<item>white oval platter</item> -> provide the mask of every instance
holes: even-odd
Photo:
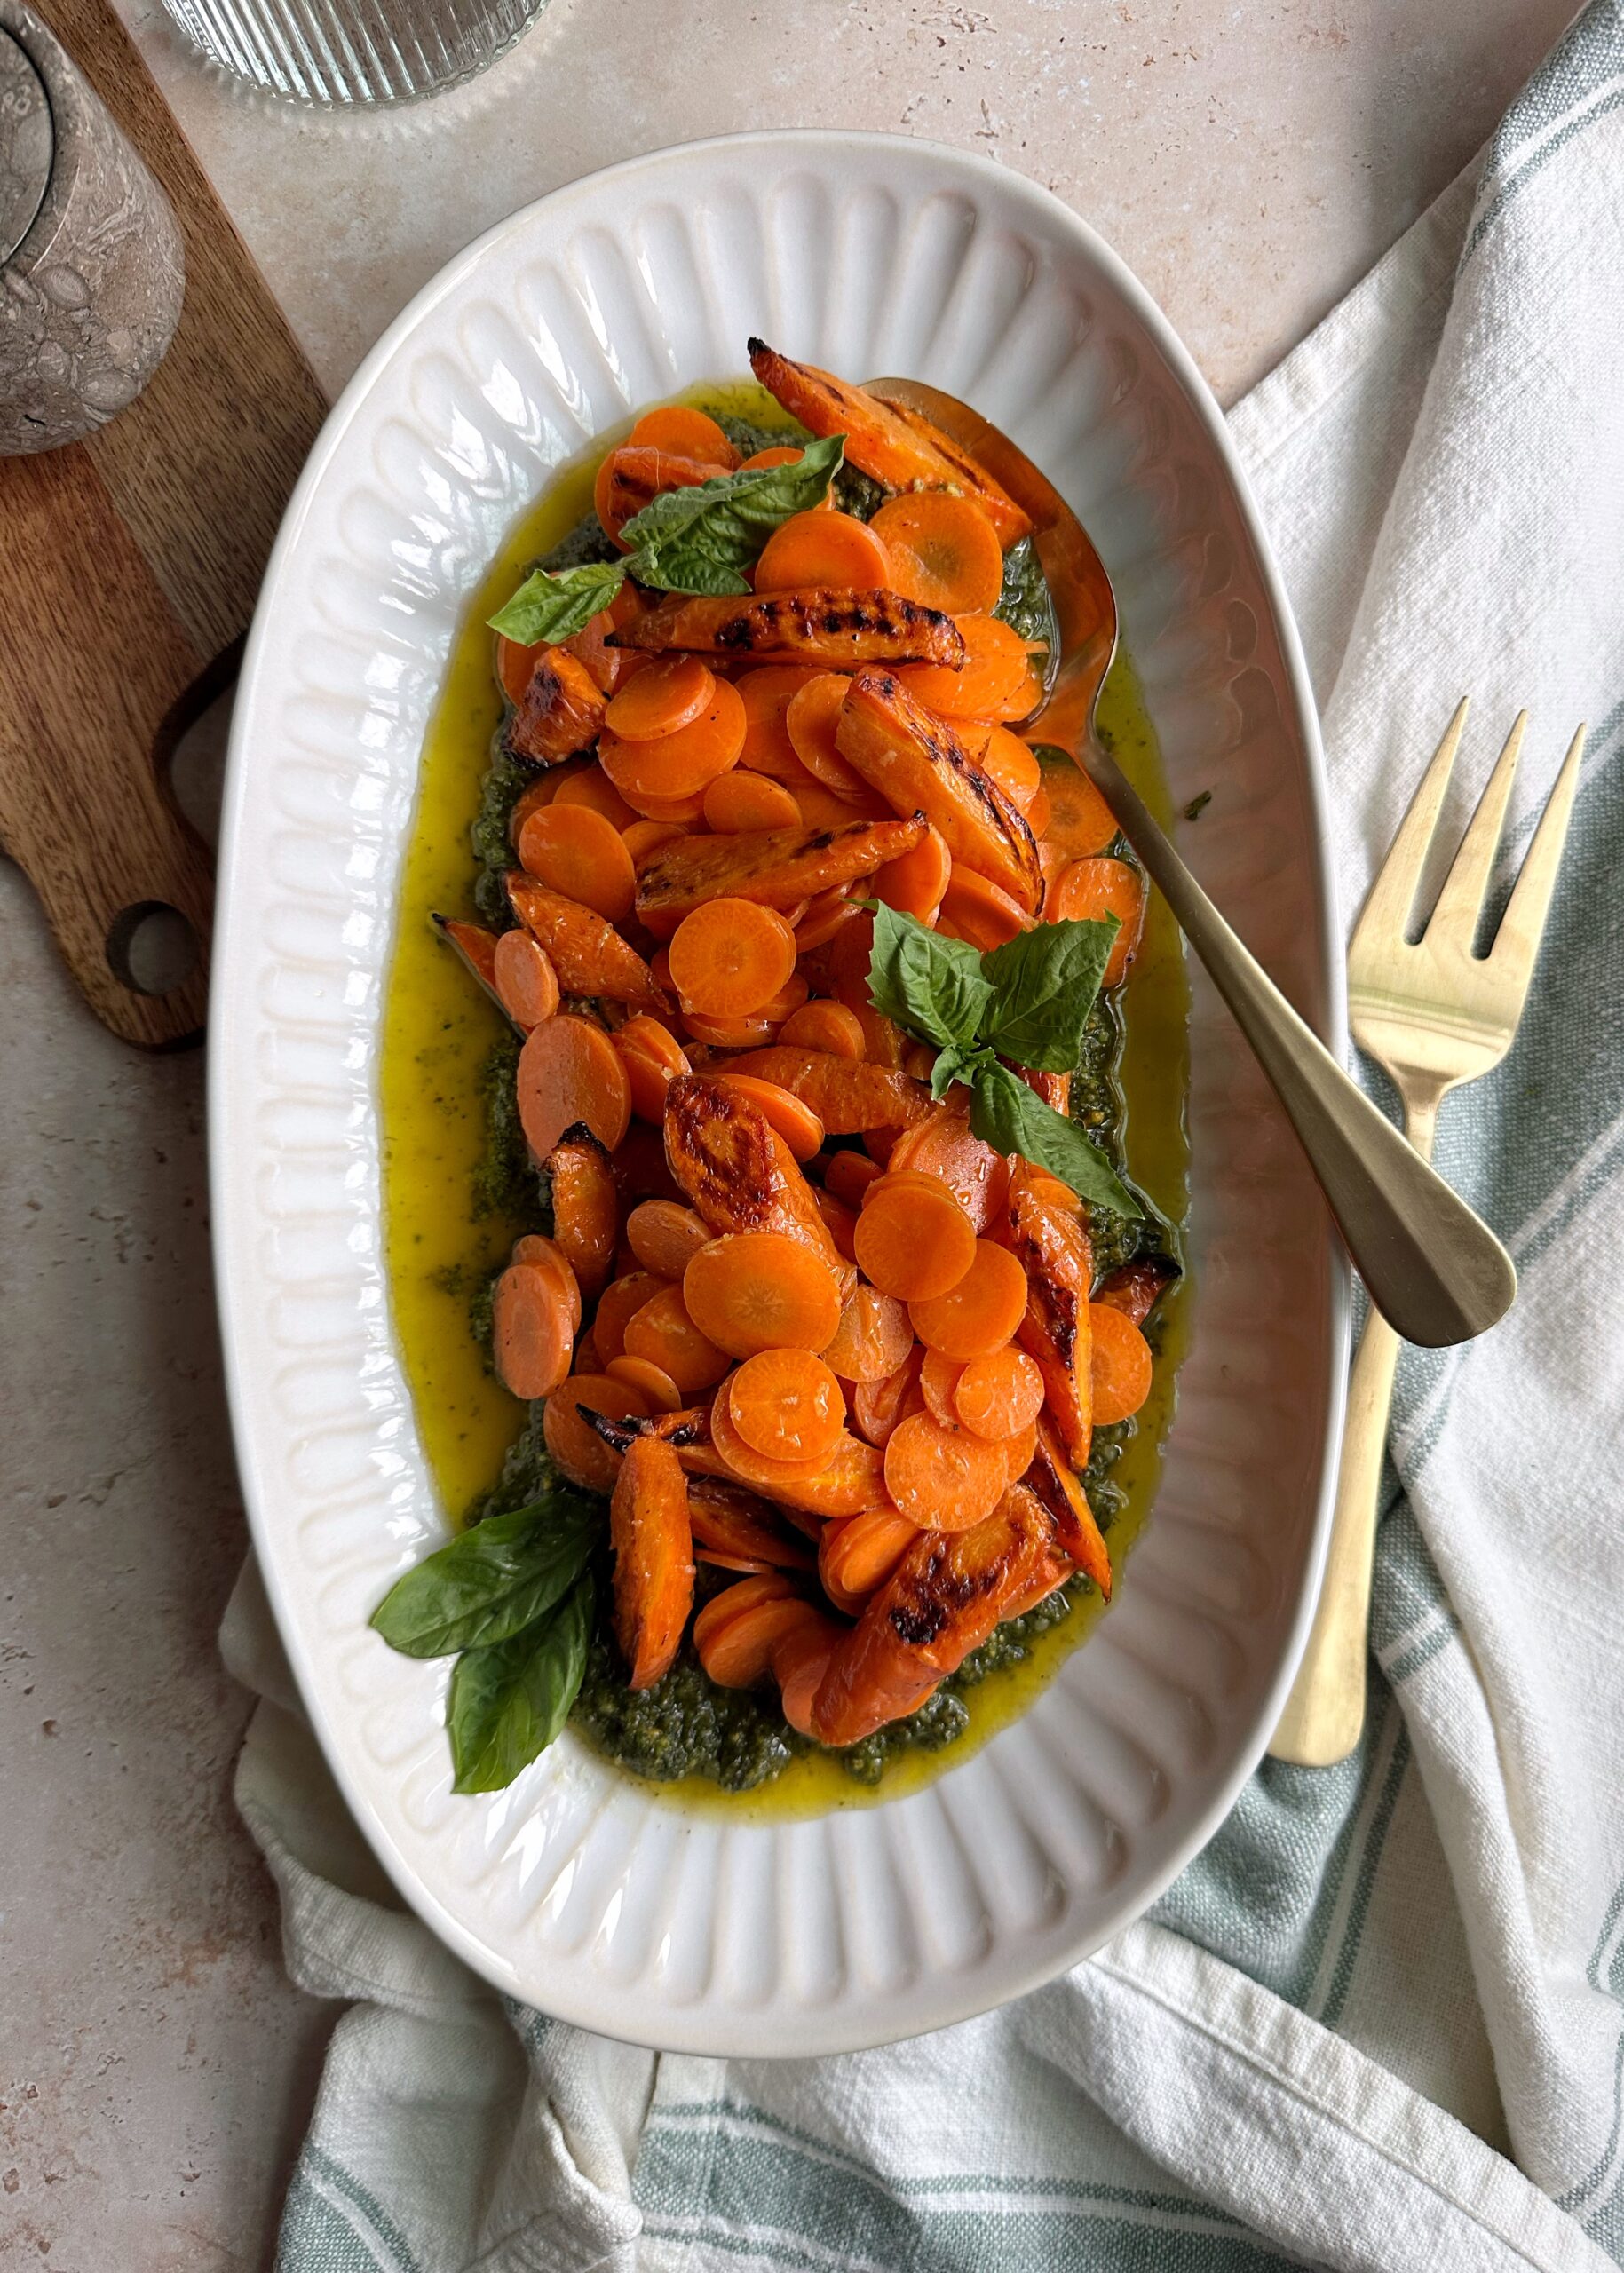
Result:
[[[1314,717],[1290,614],[1215,405],[1163,318],[1111,250],[1053,196],[995,164],[909,139],[806,131],[725,139],[641,157],[557,192],[488,233],[424,289],[360,368],[317,442],[277,543],[248,650],[233,729],[211,1021],[211,1129],[217,1253],[234,1423],[256,1547],[305,1704],[351,1809],[406,1897],[453,1949],[505,1992],[574,2023],[666,2049],[792,2055],[853,2048],[972,2016],[1081,1959],[1143,1911],[1217,1826],[1266,1743],[1302,1641],[1322,1544],[1346,1335],[1346,1280],[1323,1209],[1282,1118],[1210,991],[1197,984],[1192,1034],[1193,1331],[1158,1502],[1108,1614],[1026,1716],[921,1792],[880,1806],[765,1826],[686,1816],[648,1798],[568,1734],[500,1796],[453,1797],[442,1715],[448,1667],[393,1655],[366,1625],[390,1581],[446,1535],[394,1344],[382,1252],[376,1081],[384,984],[422,740],[464,605],[512,519],[596,432],[698,380],[742,372],[749,333],[847,374],[907,372],[960,393],[1010,432],[1068,495],[1106,560],[1177,801],[1222,787],[1185,846],[1207,888],[1334,1046],[1343,1018]]]

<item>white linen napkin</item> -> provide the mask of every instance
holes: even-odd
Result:
[[[280,1883],[289,1968],[311,1992],[347,2000],[283,2219],[281,2273],[503,2273],[519,2269],[1136,2268],[1226,2273],[1296,2261],[1386,2273],[1581,2272],[1624,2260],[1624,21],[1616,0],[1595,0],[1512,109],[1488,152],[1231,420],[1279,552],[1324,711],[1340,889],[1353,909],[1460,693],[1476,698],[1460,802],[1474,792],[1517,708],[1533,712],[1508,866],[1516,863],[1573,726],[1590,721],[1588,766],[1539,981],[1510,1059],[1444,1111],[1439,1165],[1506,1238],[1523,1282],[1509,1321],[1469,1350],[1404,1356],[1378,1563],[1371,1723],[1352,1762],[1317,1773],[1266,1762],[1217,1836],[1147,1920],[1058,1983],[981,2020],[887,2050],[805,2064],[655,2058],[501,2003],[398,1907],[345,1815],[305,1727],[251,1568],[226,1618],[227,1662],[262,1698],[238,1770],[238,1801]]]

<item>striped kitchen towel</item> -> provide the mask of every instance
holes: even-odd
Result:
[[[1218,1835],[1144,1923],[1048,1989],[974,2023],[891,2048],[813,2064],[657,2058],[501,2004],[393,1903],[342,1810],[297,1711],[251,1571],[227,1618],[227,1657],[263,1697],[240,1765],[239,1802],[281,1886],[289,1968],[313,1993],[347,2000],[283,2218],[281,2273],[874,2269],[1088,2269],[1234,2273],[1293,2261],[1397,2273],[1580,2272],[1624,2260],[1624,27],[1614,0],[1595,0],[1512,109],[1487,154],[1232,419],[1292,590],[1324,713],[1341,891],[1353,909],[1460,692],[1476,696],[1464,801],[1519,705],[1534,717],[1508,861],[1516,862],[1573,725],[1590,720],[1588,757],[1540,983],[1509,1061],[1445,1110],[1439,1166],[1505,1237],[1523,1280],[1513,1317],[1482,1344],[1404,1356],[1378,1560],[1372,1713],[1357,1756],[1330,1772],[1265,1762]]]

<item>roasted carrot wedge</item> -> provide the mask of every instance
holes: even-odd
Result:
[[[521,871],[512,870],[505,877],[508,898],[516,915],[546,951],[565,994],[604,998],[656,1011],[668,1006],[648,965],[610,922],[592,909],[553,891]]]
[[[1056,1542],[1073,1564],[1085,1572],[1107,1600],[1112,1593],[1113,1574],[1108,1548],[1080,1481],[1071,1466],[1053,1422],[1045,1414],[1036,1423],[1036,1449],[1024,1480],[1038,1495],[1053,1523]]]
[[[453,948],[462,963],[497,1007],[503,1009],[495,979],[495,953],[499,935],[476,923],[434,915],[431,918],[445,942]]]
[[[699,1545],[734,1557],[779,1568],[811,1570],[817,1557],[804,1538],[785,1529],[769,1501],[743,1488],[710,1478],[695,1477],[689,1486],[690,1516],[694,1540]]]
[[[1019,1484],[1008,1489],[993,1513],[964,1531],[948,1534],[925,1531],[866,1606],[855,1628],[836,1651],[813,1702],[813,1733],[827,1745],[849,1746],[890,1721],[916,1709],[939,1681],[986,1639],[1031,1582],[1051,1542],[1049,1515],[1032,1492]]]
[[[661,653],[683,652],[813,663],[825,668],[851,668],[867,662],[927,661],[955,669],[963,660],[963,638],[950,617],[886,590],[820,587],[748,598],[701,596],[674,598],[656,606],[611,637],[619,647]]]
[[[692,1074],[674,1079],[668,1090],[664,1129],[667,1160],[676,1181],[714,1233],[776,1231],[809,1246],[828,1264],[843,1289],[853,1277],[825,1226],[812,1191],[787,1144],[749,1096],[721,1081]]]
[[[506,730],[506,745],[511,755],[535,764],[550,767],[591,746],[603,727],[606,700],[582,661],[563,648],[553,648],[535,666]]]
[[[923,1121],[931,1109],[926,1085],[899,1072],[818,1050],[794,1049],[780,1044],[741,1055],[727,1065],[728,1074],[753,1076],[790,1091],[818,1116],[827,1135],[849,1134],[882,1127],[908,1129]]]
[[[654,847],[639,867],[636,912],[650,928],[669,932],[686,913],[721,896],[749,899],[783,910],[793,909],[806,899],[865,874],[916,844],[924,834],[923,820],[914,817],[883,821],[858,820],[837,829],[779,829],[670,838]]]
[[[1157,1255],[1119,1266],[1102,1279],[1092,1300],[1119,1310],[1136,1325],[1142,1327],[1157,1300],[1180,1276],[1178,1266],[1168,1258]]]
[[[1029,518],[994,479],[945,434],[917,413],[899,410],[816,366],[793,361],[755,337],[747,344],[755,376],[787,410],[817,438],[844,434],[847,460],[890,489],[955,488],[969,492],[986,513],[1005,549],[1030,530]]]
[[[569,1126],[543,1163],[551,1179],[556,1240],[585,1295],[595,1298],[605,1283],[614,1248],[618,1225],[617,1192],[607,1152],[584,1121]]]
[[[647,1436],[632,1444],[622,1462],[610,1501],[610,1532],[614,1556],[614,1620],[615,1637],[629,1667],[628,1684],[633,1691],[647,1688],[661,1677],[674,1659],[692,1604],[694,1572],[686,1483],[674,1450]]]
[[[595,506],[606,532],[618,543],[623,526],[662,491],[697,485],[725,476],[733,470],[729,464],[644,442],[629,442],[611,451],[600,468],[594,489]]]
[[[975,764],[949,725],[919,703],[892,672],[870,669],[858,671],[843,709],[836,738],[839,754],[899,812],[923,813],[946,840],[953,859],[1002,888],[1026,911],[1034,910],[1044,889],[1037,844],[1025,819],[1002,789]]]
[[[1018,1339],[1043,1369],[1049,1408],[1058,1426],[1066,1452],[1077,1468],[1087,1462],[1091,1437],[1090,1334],[1088,1301],[1093,1270],[1087,1236],[1077,1220],[1046,1197],[1041,1177],[1022,1161],[1012,1175],[1005,1219],[1004,1241],[1027,1274],[1028,1303]]]

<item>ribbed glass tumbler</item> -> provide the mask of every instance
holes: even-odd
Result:
[[[196,46],[228,71],[273,92],[322,106],[402,102],[441,90],[481,71],[512,44],[543,10],[548,0],[164,0],[169,12]]]

